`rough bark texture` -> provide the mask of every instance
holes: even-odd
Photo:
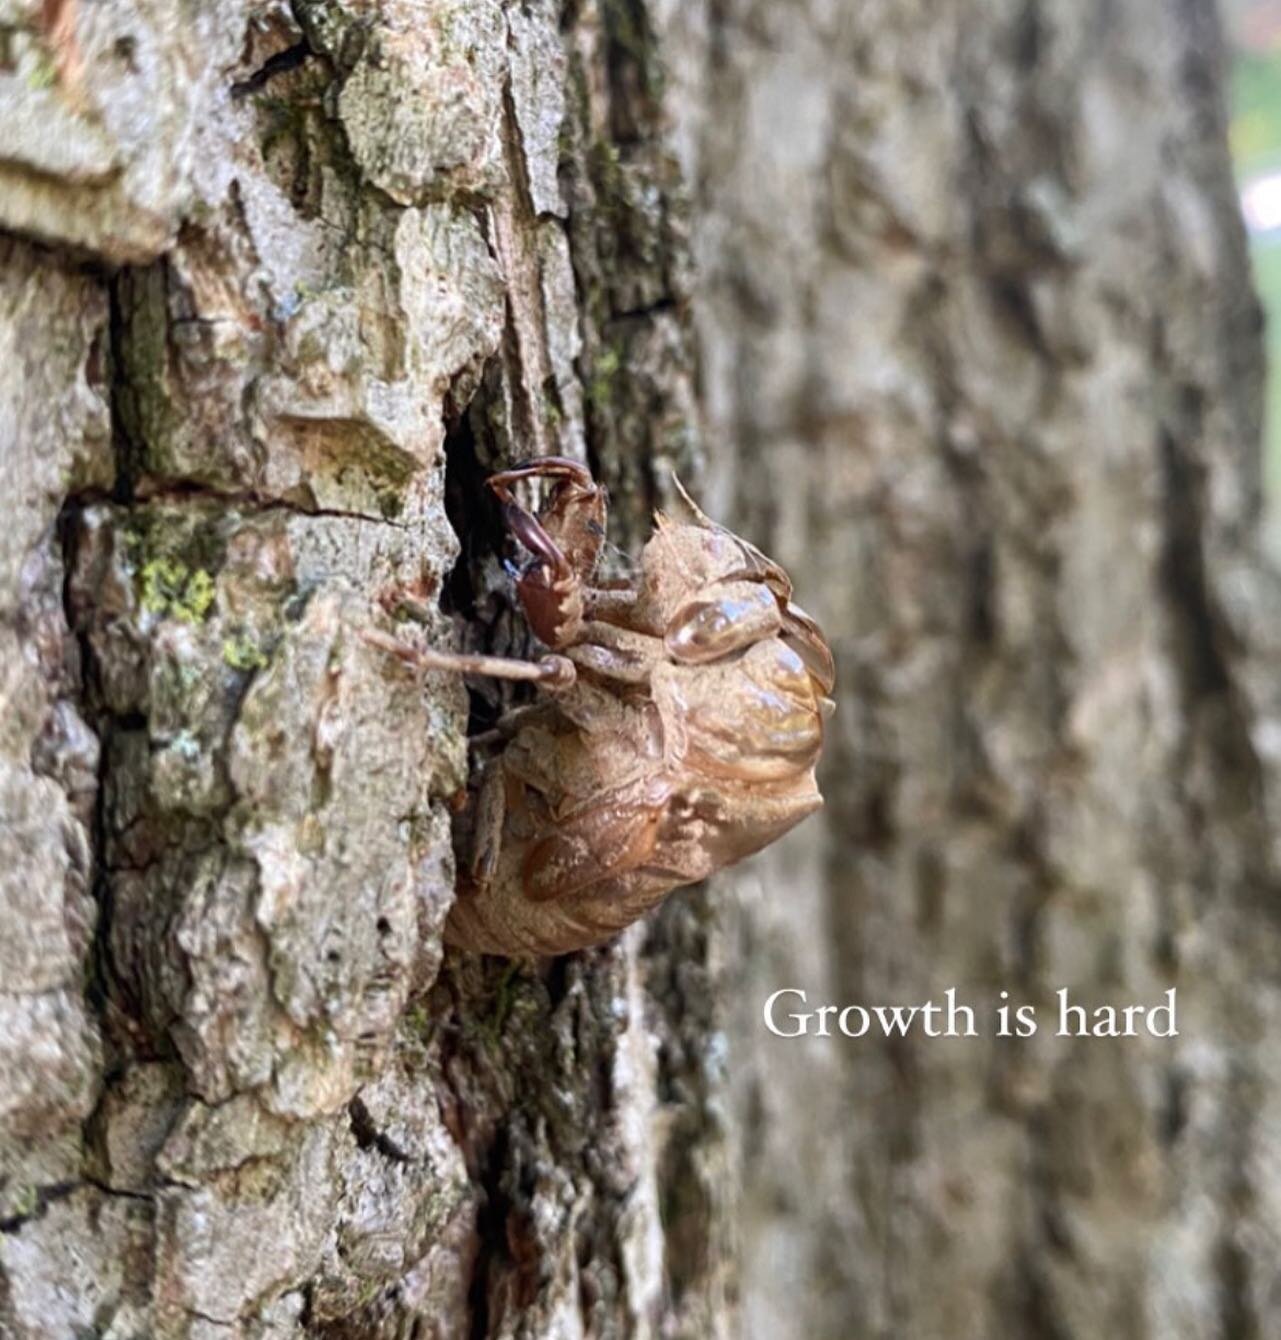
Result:
[[[719,1336],[748,1331],[751,1336],[1240,1337],[1277,1331],[1278,992],[1275,629],[1256,561],[1258,332],[1225,157],[1214,24],[1207,0],[1113,4],[369,0],[194,4],[0,0],[0,436],[9,502],[0,548],[0,1334],[16,1338]],[[397,587],[439,606],[434,640],[524,651],[481,478],[496,463],[551,450],[588,458],[614,492],[614,540],[634,550],[674,468],[698,474],[698,394],[718,450],[708,505],[781,559],[834,637],[843,685],[825,773],[829,812],[714,895],[686,894],[610,948],[530,967],[440,951],[454,881],[448,804],[465,776],[468,694],[445,678],[416,683],[359,641]],[[782,984],[826,1000],[917,1000],[957,985],[969,997],[1148,999],[1177,984],[1183,1037],[1170,1042],[768,1042],[759,1004]],[[703,288],[691,309],[687,198]]]
[[[711,9],[701,127],[700,255],[708,288],[703,345],[719,487],[708,495],[788,568],[834,640],[842,687],[825,769],[826,816],[747,868],[725,894],[737,979],[729,1066],[742,1145],[745,1333],[761,1337],[1248,1337],[1279,1333],[1278,1052],[1277,601],[1257,555],[1260,329],[1224,140],[1221,51],[1210,3],[727,3]],[[1028,1040],[884,1041],[774,1040],[761,1028],[761,1001],[778,986],[805,987],[811,1004],[939,1001],[946,987],[990,1011],[1002,988],[1052,1021],[1058,987],[1084,1005],[1154,1003],[1178,987],[1178,1041],[1056,1039],[1052,1022]]]
[[[692,354],[681,301],[683,233],[672,161],[661,140],[649,23],[641,6],[480,1],[95,6],[68,1],[0,7],[5,148],[0,173],[0,369],[8,523],[3,532],[0,1088],[0,1332],[9,1337],[200,1337],[713,1334],[721,1322],[724,1253],[708,1249],[718,1133],[707,1106],[705,935],[689,910],[642,953],[643,931],[604,951],[532,968],[441,954],[440,930],[454,890],[448,801],[465,780],[468,695],[446,677],[420,684],[360,642],[360,628],[389,618],[377,598],[400,588],[443,608],[429,635],[522,650],[479,481],[496,461],[587,450],[618,493],[619,536],[641,537],[659,464],[692,460]],[[664,1232],[691,1247],[664,1267]]]

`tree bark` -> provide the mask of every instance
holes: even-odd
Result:
[[[729,1071],[741,1162],[744,1334],[755,1337],[1241,1337],[1277,1334],[1278,962],[1276,583],[1258,555],[1261,332],[1226,148],[1223,57],[1212,3],[1004,3],[840,5],[732,0],[710,9],[710,74],[687,103],[701,130],[699,258],[709,291],[700,326],[716,479],[710,505],[783,562],[834,643],[841,684],[823,775],[826,815],[743,869],[723,895],[735,981]],[[940,1002],[947,987],[981,1010],[978,1039],[775,1039],[762,1027],[762,1001],[783,986],[806,989],[810,1004]],[[1058,989],[1085,1006],[1159,1003],[1177,988],[1178,1040],[1055,1037]],[[1036,1007],[1041,1029],[1026,1041],[991,1036],[1000,993]]]
[[[520,967],[441,951],[441,926],[454,892],[449,802],[466,780],[467,693],[447,677],[418,682],[360,641],[401,588],[442,607],[427,635],[522,650],[480,481],[494,464],[546,452],[586,456],[616,492],[619,543],[642,536],[664,463],[689,469],[696,457],[678,178],[662,139],[652,32],[640,4],[449,2],[85,6],[67,1],[6,9],[0,279],[6,479],[14,502],[4,534],[2,919],[0,1332],[15,1337],[314,1337],[718,1334],[727,1284],[711,1211],[722,1148],[704,1055],[709,965],[698,903],[660,929],[563,962]],[[668,1269],[664,1246],[690,1244]]]
[[[1257,554],[1259,327],[1225,153],[1218,42],[1210,2],[885,4],[496,0],[90,5],[15,0],[0,12],[0,81],[8,146],[0,158],[0,400],[10,517],[0,551],[0,1335],[111,1338],[730,1336],[749,1336],[1247,1336],[1275,1331],[1276,986],[1277,600]],[[497,709],[491,692],[389,666],[359,638],[402,588],[433,606],[433,642],[526,652],[482,478],[496,464],[552,451],[588,460],[613,493],[612,539],[634,554],[676,472],[700,484],[702,424],[714,444],[706,505],[781,560],[833,637],[842,684],[824,776],[828,812],[712,891],[683,893],[613,946],[539,965],[443,952],[440,931],[454,892],[450,803],[466,779],[466,729]],[[777,1041],[761,1028],[761,1003],[781,985],[843,1003],[1011,995],[1049,1012],[1062,985],[1085,1005],[1179,994],[1179,1040]]]

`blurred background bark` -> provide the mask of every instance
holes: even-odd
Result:
[[[0,3],[0,341],[7,519],[0,545],[0,1334],[13,1337],[986,1336],[1247,1337],[1277,1330],[1278,925],[1275,804],[1277,604],[1258,559],[1260,332],[1225,148],[1218,27],[1209,0],[1143,3],[491,0],[99,5]],[[718,514],[782,560],[834,639],[843,693],[825,763],[826,814],[713,890],[685,893],[614,946],[547,964],[513,966],[440,950],[453,876],[448,803],[464,779],[468,699],[459,683],[413,680],[366,651],[356,634],[402,586],[441,606],[433,638],[523,652],[481,479],[493,465],[544,451],[588,458],[614,494],[613,539],[634,554],[677,468]],[[1060,985],[1086,1005],[1179,998],[1179,1041],[777,1041],[763,1031],[760,1005],[778,986],[802,986],[816,1003],[1011,996],[1047,1009]]]
[[[1276,595],[1259,559],[1261,341],[1225,138],[1223,55],[1211,4],[729,4],[710,17],[707,84],[697,92],[705,398],[715,436],[713,503],[785,564],[835,642],[843,689],[826,760],[826,816],[744,870],[724,896],[735,982],[729,1070],[743,1192],[743,1307],[748,1336],[1247,1337],[1281,1329],[1277,1283],[1278,979]],[[1042,1030],[1031,1040],[779,1041],[761,1029],[760,1001],[780,984],[807,988],[812,1002],[919,1002],[951,988],[990,1009],[1001,990],[1038,1007]],[[1065,985],[1082,1004],[1154,1003],[1178,987],[1179,1040],[1054,1038],[1054,992]]]

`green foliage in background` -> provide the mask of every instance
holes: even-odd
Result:
[[[1230,133],[1231,147],[1239,181],[1271,169],[1281,169],[1281,53],[1251,51],[1238,54],[1234,62],[1231,88],[1232,114]]]
[[[1281,169],[1281,51],[1251,51],[1237,54],[1232,73],[1230,142],[1238,181],[1242,184],[1257,176]],[[1281,229],[1270,234],[1252,236],[1251,245],[1257,286],[1267,314],[1268,383],[1265,437],[1265,477],[1273,512],[1281,495]]]

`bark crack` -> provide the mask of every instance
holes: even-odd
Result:
[[[258,70],[244,80],[232,84],[230,92],[233,99],[241,99],[260,90],[273,78],[296,69],[315,55],[307,41],[303,40],[269,57]]]
[[[180,504],[206,501],[228,507],[240,507],[255,513],[283,511],[300,516],[344,519],[370,523],[406,532],[411,527],[384,516],[355,510],[319,506],[311,507],[282,498],[266,496],[251,490],[222,490],[203,484],[172,484],[168,486],[145,486],[137,492],[136,501],[140,503]]]
[[[547,341],[546,314],[542,288],[542,266],[536,244],[539,219],[532,202],[527,165],[509,71],[504,79],[502,94],[502,138],[510,188],[492,206],[497,254],[507,281],[507,327],[503,341],[504,361],[514,409],[520,420],[513,424],[514,436],[528,439],[527,456],[557,454],[548,440],[548,414],[563,415]]]
[[[26,1224],[43,1218],[49,1206],[70,1196],[83,1184],[79,1181],[71,1180],[34,1188],[32,1199],[34,1203],[31,1208],[0,1220],[0,1233],[11,1234],[19,1230]]]
[[[391,1162],[406,1164],[411,1161],[408,1153],[378,1127],[371,1113],[358,1096],[349,1103],[348,1111],[352,1132],[360,1149],[374,1149]]]

